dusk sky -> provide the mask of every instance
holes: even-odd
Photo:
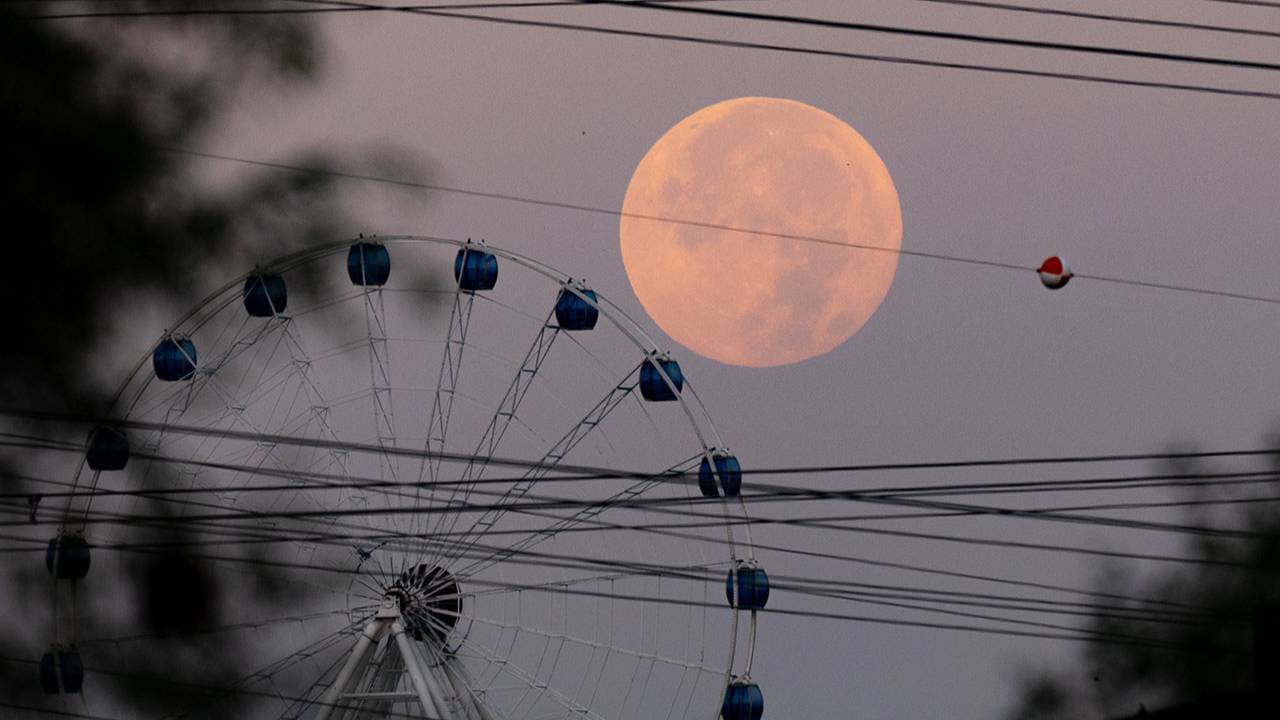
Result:
[[[1279,426],[1276,304],[1097,280],[1093,276],[1280,298],[1280,182],[1278,100],[716,46],[393,12],[351,12],[308,16],[322,49],[320,74],[312,84],[256,86],[236,96],[224,119],[189,149],[241,159],[303,165],[314,151],[328,153],[345,172],[605,210],[596,212],[352,179],[336,179],[336,195],[349,211],[326,239],[401,235],[480,239],[588,280],[677,358],[724,440],[747,469],[1164,452],[1177,446],[1226,451],[1264,447]],[[1017,266],[1021,270],[903,254],[883,302],[851,339],[812,359],[767,368],[722,364],[683,347],[645,312],[623,266],[618,214],[639,161],[672,126],[706,106],[740,97],[782,98],[814,106],[854,128],[883,160],[900,200],[902,250]],[[992,718],[1008,710],[1023,671],[1045,668],[1091,677],[1074,642],[773,614],[761,613],[753,678],[764,691],[767,718]],[[960,42],[621,7],[550,6],[459,11],[482,15],[1074,74],[1277,92],[1274,72]],[[1015,12],[917,0],[726,0],[690,5],[1280,64],[1278,39]],[[755,543],[1087,589],[1101,571],[1093,556],[761,523],[752,529]],[[989,517],[862,519],[848,526],[1143,553],[1183,554],[1185,538],[1165,532]],[[749,476],[745,481],[827,490],[1145,474],[1161,469],[1149,461],[1105,465]],[[1013,592],[1007,587],[759,549],[755,555],[770,574],[977,592]],[[1056,0],[1055,8],[1280,31],[1280,10],[1187,0],[1118,3]],[[182,312],[178,306],[137,311],[96,373],[120,379]],[[991,627],[1000,623],[775,592],[768,607]],[[903,508],[830,501],[746,505],[751,518],[902,514]],[[1165,490],[975,499],[1012,508],[1176,499]],[[227,188],[277,171],[227,160],[194,158],[191,167],[213,188]],[[285,240],[253,257],[227,259],[227,275],[192,272],[196,299],[297,244]],[[1044,289],[1033,269],[1050,255],[1062,255],[1079,276],[1059,292]],[[1181,522],[1178,508],[1112,512],[1125,519]],[[74,20],[86,34],[151,20]],[[1163,568],[1149,563],[1128,565],[1139,578]],[[157,58],[182,57],[182,48],[155,47]],[[523,330],[506,354],[522,354],[528,341]],[[1056,617],[1046,622],[1074,627],[1080,618]],[[591,465],[610,461],[599,454],[575,459]],[[1255,467],[1224,459],[1217,469]],[[721,282],[712,272],[688,284]]]

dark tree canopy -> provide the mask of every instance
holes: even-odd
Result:
[[[2,289],[8,339],[0,352],[0,403],[42,410],[102,413],[116,381],[103,375],[99,357],[120,354],[112,338],[130,330],[135,316],[151,307],[166,313],[192,304],[201,281],[225,279],[262,260],[333,235],[337,213],[326,182],[318,174],[269,174],[228,189],[211,190],[193,171],[190,158],[170,148],[199,146],[239,93],[252,86],[286,92],[314,75],[320,60],[311,29],[296,19],[265,16],[202,16],[174,19],[63,21],[25,19],[23,13],[48,10],[52,4],[10,3],[0,6],[0,149],[5,166],[0,185],[6,211],[6,277]],[[191,702],[179,686],[139,681],[149,675],[227,684],[244,669],[227,637],[196,632],[217,623],[220,609],[233,594],[236,602],[276,602],[283,591],[271,578],[250,576],[226,583],[207,565],[177,556],[144,558],[136,566],[133,608],[142,626],[170,639],[141,653],[127,645],[95,658],[100,667],[128,667],[130,675],[96,677],[95,695],[113,697],[142,717]],[[37,660],[48,646],[48,577],[38,554],[9,555],[0,600],[10,620],[0,627],[2,654]],[[23,706],[44,706],[34,665],[12,664],[0,671],[0,697]],[[14,449],[0,454],[1,485],[9,492],[38,493],[46,486],[24,475],[30,457]],[[56,429],[37,425],[21,428],[28,434],[54,435]],[[180,543],[186,538],[176,522],[165,541]],[[152,3],[118,2],[112,7],[139,8]],[[151,512],[174,512],[171,506],[156,505]]]
[[[1191,485],[1182,490],[1191,502],[1220,501],[1186,505],[1184,525],[1245,530],[1251,534],[1248,540],[1204,534],[1189,536],[1184,555],[1218,563],[1162,566],[1146,575],[1120,563],[1107,566],[1094,583],[1098,591],[1185,605],[1188,614],[1178,623],[1154,623],[1097,615],[1084,624],[1088,631],[1146,638],[1176,648],[1097,643],[1085,645],[1074,663],[1023,676],[1017,702],[1007,715],[1010,720],[1054,720],[1072,718],[1126,718],[1182,706],[1186,717],[1217,717],[1227,706],[1262,711],[1254,692],[1259,685],[1269,692],[1280,677],[1257,682],[1254,671],[1272,674],[1275,649],[1264,642],[1255,654],[1255,622],[1273,623],[1280,596],[1280,502],[1251,500],[1273,494],[1273,480],[1254,484],[1211,483]],[[1179,474],[1213,473],[1214,469],[1199,463],[1180,463],[1170,470]],[[1273,466],[1280,473],[1280,460],[1272,459]]]
[[[298,243],[308,230],[285,216],[299,205],[309,205],[309,225],[320,223],[326,186],[314,175],[276,174],[230,191],[211,193],[190,173],[189,158],[167,149],[196,145],[245,85],[268,83],[280,87],[309,78],[317,66],[317,49],[308,30],[296,20],[264,16],[192,17],[181,23],[168,20],[27,21],[18,15],[28,5],[0,7],[0,135],[5,163],[0,186],[8,210],[7,277],[1,292],[10,311],[7,333],[11,339],[0,356],[0,380],[8,403],[74,406],[87,411],[101,411],[102,382],[85,369],[102,339],[129,320],[118,312],[127,302],[186,300],[196,274],[217,271],[216,260],[237,260]]]

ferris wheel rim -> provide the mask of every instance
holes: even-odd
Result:
[[[265,271],[286,272],[304,263],[339,253],[360,241],[386,244],[430,243],[435,245],[461,247],[474,244],[497,256],[506,258],[556,282],[582,300],[594,306],[622,332],[646,356],[664,352],[631,316],[599,290],[595,290],[596,300],[588,297],[572,286],[574,277],[552,266],[516,252],[482,242],[437,236],[402,235],[358,237],[333,241],[297,251],[258,266],[241,274],[206,296],[177,319],[161,336],[156,345],[175,333],[189,334],[202,327],[209,317],[189,328],[185,325],[220,298],[231,293],[248,279]],[[675,393],[677,401],[684,411],[708,458],[714,449],[725,447],[724,443],[707,409],[688,378],[683,378],[697,411],[697,418],[683,392]],[[108,402],[106,417],[112,417],[125,392],[145,366],[154,345],[140,357]],[[747,551],[746,560],[755,559],[748,524],[743,544]],[[85,464],[82,457],[73,482],[78,486]],[[705,438],[699,419],[705,424],[713,442]],[[139,393],[154,380],[148,377],[139,389]],[[672,381],[661,368],[657,368],[669,385]],[[741,508],[745,513],[745,502],[738,496]],[[235,298],[233,293],[227,302],[233,302]],[[132,411],[132,404],[124,416]]]
[[[462,239],[420,235],[365,236],[333,241],[285,255],[239,275],[195,304],[174,322],[157,343],[179,334],[194,334],[236,298],[235,289],[257,274],[268,272],[284,273],[310,262],[338,254],[359,242],[390,244],[427,243],[461,248],[471,245],[537,273],[594,307],[602,315],[645,356],[645,361],[665,353],[633,318],[604,294],[594,289],[594,297],[589,297],[575,286],[574,277],[552,266],[507,249]],[[723,442],[706,407],[688,379],[684,378],[684,389],[674,393],[702,449],[702,457],[710,459],[712,451],[723,448]],[[149,353],[144,354],[122,382],[108,405],[108,417],[118,410],[119,405],[146,365]],[[739,546],[745,550],[747,560],[754,561],[754,547],[751,542],[749,523],[741,540],[734,539],[731,525],[726,521],[727,539],[731,568],[737,562]],[[733,678],[734,656],[738,641],[739,617],[745,610],[731,605],[730,648],[725,670],[725,687]],[[751,620],[747,640],[747,670],[749,674],[756,640],[755,610],[748,610]],[[145,376],[123,415],[126,419],[134,411],[138,398],[156,378]],[[75,474],[74,488],[79,488],[86,465],[83,456]],[[655,363],[655,367],[668,386],[675,390],[672,379],[662,367]],[[722,496],[719,503],[728,522],[731,498]],[[88,516],[90,500],[85,508],[83,521],[78,524],[82,532],[90,523]],[[736,505],[746,518],[745,500],[739,494]],[[91,471],[93,488],[97,485],[99,471]],[[60,534],[67,531],[66,517],[59,529]]]

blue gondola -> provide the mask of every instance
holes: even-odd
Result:
[[[352,283],[359,286],[384,286],[388,280],[391,266],[389,253],[385,246],[377,243],[361,242],[353,245],[349,251],[347,265],[349,277]]]
[[[454,275],[459,286],[463,291],[472,292],[491,290],[496,284],[498,276],[498,262],[496,256],[472,246],[460,248],[455,258]]]
[[[90,563],[90,549],[87,543],[83,538],[74,536],[60,536],[49,541],[46,552],[46,566],[51,575],[59,579],[77,580],[86,577]]]
[[[742,473],[740,463],[736,457],[722,450],[712,450],[711,457],[714,461],[715,473],[712,472],[712,465],[704,455],[699,470],[699,487],[704,497],[710,498],[719,497],[719,492],[715,478],[719,477],[720,487],[726,497],[735,497],[740,494],[742,479]]]
[[[129,458],[130,448],[126,436],[120,431],[106,427],[99,427],[94,430],[86,456],[87,463],[93,471],[116,471],[124,469]]]
[[[599,309],[592,304],[598,300],[595,292],[579,285],[575,289],[592,302],[588,302],[566,287],[561,289],[555,305],[555,315],[558,326],[563,330],[572,331],[580,331],[591,330],[596,326],[599,316]]]
[[[39,665],[41,687],[46,694],[57,694],[61,693],[74,694],[81,691],[84,674],[83,666],[79,653],[72,649],[62,649],[55,646],[42,657]]]
[[[642,397],[648,401],[655,402],[674,401],[683,389],[684,378],[679,364],[664,354],[656,354],[647,359],[640,369],[640,386]],[[674,393],[663,377],[663,372],[669,377],[674,388]],[[661,366],[662,372],[657,369]]]
[[[764,706],[762,693],[757,685],[745,677],[735,679],[727,688],[723,699],[721,714],[723,720],[762,720]]]
[[[163,381],[176,381],[189,379],[195,374],[197,357],[195,344],[190,340],[185,338],[166,338],[159,343],[153,353],[153,365],[157,378]]]
[[[287,288],[283,277],[277,275],[255,274],[247,278],[243,290],[243,299],[246,310],[252,317],[271,317],[283,312],[287,306]]]
[[[750,610],[759,610],[766,606],[769,596],[769,582],[768,577],[764,570],[752,564],[744,563],[731,570],[726,579],[726,597],[731,607]],[[736,605],[735,602],[735,577],[736,581]]]

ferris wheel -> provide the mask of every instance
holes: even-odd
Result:
[[[751,547],[739,461],[722,441],[682,368],[621,310],[588,284],[528,257],[479,242],[398,235],[328,244],[265,263],[209,295],[151,346],[121,386],[103,424],[92,431],[45,558],[52,581],[52,646],[39,665],[43,689],[87,713],[130,707],[110,675],[130,676],[130,659],[191,629],[165,620],[177,608],[146,608],[159,616],[139,618],[134,599],[144,583],[188,583],[213,600],[217,622],[197,632],[235,642],[196,647],[234,647],[240,676],[217,693],[168,707],[158,717],[226,716],[225,697],[243,698],[234,716],[307,719],[417,717],[456,720],[667,718],[760,720],[764,700],[752,676],[758,612],[767,602],[770,584]],[[189,561],[211,569],[217,581],[201,585],[180,570]]]

